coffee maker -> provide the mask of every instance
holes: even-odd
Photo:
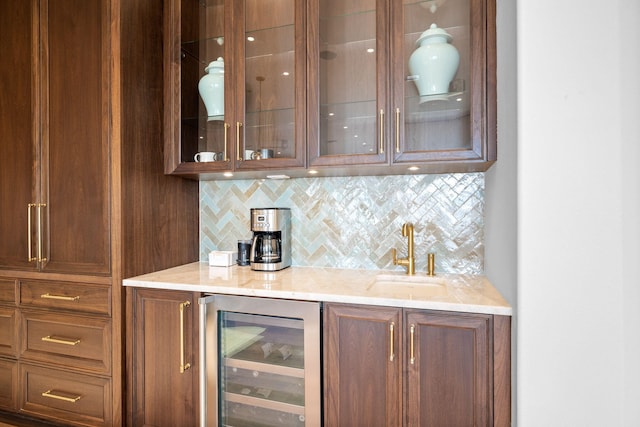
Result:
[[[277,271],[291,266],[291,212],[290,208],[251,208],[251,230],[253,234],[250,256],[250,265],[252,270],[263,271]]]

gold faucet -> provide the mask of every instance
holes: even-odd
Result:
[[[414,227],[412,223],[405,223],[402,227],[402,237],[408,237],[408,256],[404,258],[397,259],[397,252],[395,248],[392,248],[393,264],[396,265],[400,265],[406,267],[408,275],[415,275],[414,243]]]

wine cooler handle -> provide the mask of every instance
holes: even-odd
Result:
[[[390,355],[389,359],[392,363],[393,362],[395,357],[394,348],[394,334],[395,322],[391,322],[389,326],[390,338],[389,347],[390,345]]]
[[[179,304],[179,310],[180,332],[180,373],[183,373],[191,367],[189,363],[185,363],[185,336],[184,317],[184,313],[185,307],[189,307],[191,303],[188,300]]]

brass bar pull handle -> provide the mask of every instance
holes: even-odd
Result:
[[[382,108],[379,113],[379,117],[380,125],[379,124],[380,130],[379,128],[380,133],[379,137],[380,141],[380,146],[379,148],[380,154],[384,154],[384,111]]]
[[[41,338],[42,341],[59,344],[74,346],[80,343],[82,341],[79,339],[68,338],[58,337],[53,337],[49,335]]]
[[[28,262],[36,261],[38,257],[33,257],[32,254],[32,232],[31,228],[32,220],[31,214],[32,208],[36,206],[36,204],[34,204],[30,203],[29,205],[28,203],[28,216],[27,214],[28,220]]]
[[[394,331],[395,323],[391,322],[389,326],[390,336],[390,355],[389,359],[392,363],[393,362],[395,357],[394,348]]]
[[[56,295],[52,295],[48,293],[44,294],[43,293],[40,297],[44,299],[50,299],[68,301],[79,301],[80,297],[81,296],[75,296],[71,297],[71,296]]]
[[[179,309],[180,317],[179,315],[180,325],[180,373],[184,373],[188,369],[190,368],[190,364],[185,362],[185,344],[184,321],[184,311],[185,307],[190,307],[190,301],[186,301],[179,304]]]
[[[396,121],[395,128],[395,141],[396,153],[400,153],[400,108],[396,108],[395,121]]]
[[[414,340],[415,332],[415,325],[412,324],[410,327],[410,364],[414,364],[415,362]]]
[[[228,130],[230,126],[229,124],[225,122],[224,125],[224,161],[229,161],[228,154],[228,149],[227,151],[228,143]]]
[[[242,124],[241,122],[236,122],[236,147],[237,155],[236,157],[238,161],[242,161],[243,159],[242,152],[241,154],[240,147],[240,135]]]
[[[42,248],[43,244],[42,237],[42,213],[41,215],[42,208],[47,206],[46,204],[40,203],[37,206],[37,210],[38,232],[38,262],[44,262],[48,260],[42,256]]]
[[[71,397],[63,396],[59,394],[54,394],[54,390],[50,389],[45,392],[42,393],[42,396],[54,399],[61,400],[66,402],[75,403],[83,397],[80,395],[74,396],[76,397]]]

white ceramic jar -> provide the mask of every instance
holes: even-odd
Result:
[[[426,97],[434,95],[446,94],[449,90],[449,86],[454,77],[459,65],[459,54],[456,48],[451,44],[452,38],[445,30],[440,28],[434,23],[429,29],[422,33],[416,42],[417,48],[411,55],[409,59],[409,69],[418,90],[420,96]]]
[[[203,99],[209,120],[224,120],[224,65],[223,58],[219,57],[216,61],[211,62],[205,69],[206,74],[199,81],[198,87],[201,98]]]

